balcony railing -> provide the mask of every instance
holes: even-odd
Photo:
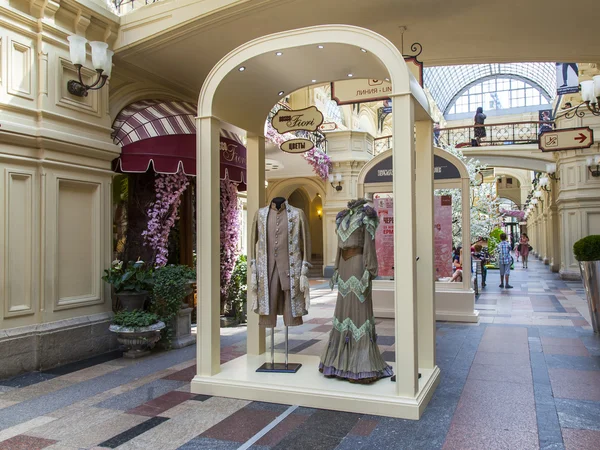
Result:
[[[159,0],[112,0],[112,4],[113,4],[117,14],[121,15],[126,13],[134,9],[139,7],[157,2]]]
[[[527,122],[517,122],[501,123],[478,126],[465,126],[444,128],[439,130],[439,136],[434,131],[434,141],[440,145],[448,145],[458,147],[476,146],[475,130],[479,127],[484,128],[486,136],[481,138],[479,145],[486,146],[493,145],[536,144],[539,139],[539,134],[543,131],[552,129],[554,125],[553,122],[529,121]]]
[[[484,146],[493,146],[523,144],[537,144],[539,140],[539,134],[544,131],[553,129],[555,123],[546,121],[527,121],[525,122],[515,122],[484,125],[486,133],[486,137],[481,138],[479,145]],[[470,147],[476,145],[475,132],[476,125],[468,126],[452,127],[439,129],[439,134],[435,132],[433,138],[435,144],[441,146]],[[393,143],[392,136],[385,136],[374,139],[374,156],[393,147]]]

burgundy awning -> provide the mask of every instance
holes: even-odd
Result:
[[[182,170],[187,175],[196,176],[196,151],[195,106],[190,103],[153,101],[149,100],[130,105],[121,112],[115,121],[113,137],[115,143],[122,146],[121,156],[113,161],[113,169],[120,172],[131,173],[143,173],[151,168],[158,173],[172,174]],[[220,179],[226,178],[239,184],[238,190],[246,190],[246,149],[240,137],[225,130],[221,130],[220,147]]]

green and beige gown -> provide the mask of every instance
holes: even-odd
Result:
[[[383,360],[377,344],[372,298],[372,281],[377,275],[378,267],[375,246],[375,232],[379,222],[375,210],[366,204],[365,200],[349,202],[348,209],[339,212],[336,221],[336,229],[338,237],[338,250],[331,285],[338,284],[338,295],[333,320],[333,325],[328,344],[322,355],[319,369],[325,376],[342,378],[358,382],[368,382],[393,375],[392,368]]]

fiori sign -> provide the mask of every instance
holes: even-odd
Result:
[[[313,132],[317,130],[324,120],[324,116],[314,105],[308,108],[300,110],[289,110],[281,109],[272,117],[272,126],[281,134],[293,131],[306,131]]]
[[[304,139],[298,138],[300,139],[293,139],[282,143],[280,147],[282,151],[289,153],[304,153],[313,149],[314,147],[314,143],[308,139]]]

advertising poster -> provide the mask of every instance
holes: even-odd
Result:
[[[434,236],[435,258],[435,279],[438,280],[452,276],[452,195],[445,195],[443,196],[434,196]]]
[[[557,95],[560,95],[579,92],[578,67],[576,63],[556,63],[557,92]]]
[[[393,277],[394,257],[394,241],[393,204],[393,199],[390,197],[379,197],[375,196],[374,201],[374,206],[379,218],[380,223],[377,229],[375,237],[376,251],[378,263],[378,271],[380,277]]]

